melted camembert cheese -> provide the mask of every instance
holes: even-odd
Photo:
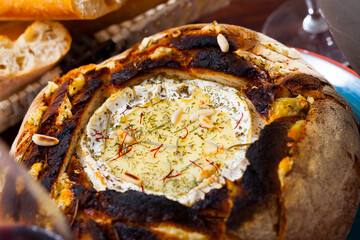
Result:
[[[252,140],[253,126],[249,107],[242,93],[233,88],[202,80],[173,80],[160,76],[147,80],[139,85],[125,88],[112,95],[95,113],[90,120],[81,141],[81,151],[83,166],[95,188],[99,190],[112,189],[120,191],[125,191],[131,189],[164,196],[188,206],[203,198],[211,189],[220,188],[225,184],[225,178],[233,181],[240,178],[248,165],[245,154],[248,145]]]

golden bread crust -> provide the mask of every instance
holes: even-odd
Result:
[[[351,210],[357,208],[359,201],[359,176],[355,169],[359,166],[358,144],[360,140],[357,134],[358,128],[348,111],[340,105],[328,100],[315,102],[310,110],[306,119],[306,130],[303,138],[298,144],[298,148],[292,157],[293,161],[292,171],[285,179],[286,183],[282,195],[284,202],[285,218],[286,222],[284,232],[285,239],[325,238],[324,231],[327,239],[342,239],[347,233],[353,221]],[[299,221],[299,219],[311,219],[311,221]]]
[[[20,1],[16,0],[1,1],[2,8],[0,10],[0,19],[7,20],[18,20],[47,19],[93,19],[104,15],[120,7],[125,1],[87,1],[93,5],[87,6],[86,1],[66,0],[49,0],[45,1],[39,0],[24,0]]]
[[[18,136],[12,147],[13,156],[28,167],[40,162],[53,167],[42,170],[38,178],[57,201],[63,200],[64,192],[70,193],[69,201],[63,209],[72,224],[75,236],[80,239],[106,237],[112,239],[121,238],[130,239],[140,235],[145,239],[288,239],[327,238],[332,235],[334,239],[345,238],[353,220],[359,201],[360,182],[359,175],[360,138],[356,119],[348,104],[321,75],[299,57],[298,53],[259,33],[235,26],[217,24],[185,26],[168,30],[148,38],[126,51],[98,65],[89,65],[71,71],[54,82],[59,86],[49,99],[44,99],[44,92],[38,95],[29,112],[44,104],[49,107],[42,118],[37,131],[25,118]],[[187,79],[197,78],[239,88],[248,98],[265,124],[258,139],[247,148],[246,157],[250,163],[241,179],[232,182],[228,180],[222,188],[205,194],[205,199],[187,207],[164,197],[130,190],[124,193],[113,190],[97,191],[91,186],[84,171],[79,166],[79,158],[73,153],[80,133],[95,109],[113,93],[126,86],[133,85],[159,74]],[[60,142],[69,142],[61,148],[40,148],[30,142],[28,134],[34,132],[58,137]],[[303,106],[296,114],[275,114],[274,106],[285,99],[291,101],[298,99]],[[67,96],[70,100],[72,115],[61,125],[54,124],[60,105]],[[72,97],[69,92],[69,87],[81,74],[86,79],[84,87]],[[221,32],[229,43],[229,52],[221,52],[217,37]],[[171,49],[169,54],[157,54],[164,48]],[[68,179],[67,183],[58,180],[65,175]]]

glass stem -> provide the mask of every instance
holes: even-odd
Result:
[[[307,32],[312,34],[316,34],[327,31],[329,29],[325,20],[322,16],[321,11],[319,4],[317,0],[305,0],[308,10],[308,15],[304,18],[303,23],[303,29]]]
[[[319,4],[317,0],[305,0],[308,10],[308,14],[312,15],[313,16],[321,16],[320,12],[320,8]]]

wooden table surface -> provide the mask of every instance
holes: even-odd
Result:
[[[249,28],[257,31],[261,31],[263,25],[267,18],[271,13],[274,10],[279,6],[287,0],[231,0],[230,4],[226,7],[207,16],[198,19],[197,23],[206,23],[214,21],[214,20],[220,23],[234,24]],[[0,138],[1,138],[10,146],[15,138],[19,128],[20,124],[19,124],[12,127],[0,134]]]

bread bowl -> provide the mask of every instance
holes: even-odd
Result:
[[[124,52],[98,65],[88,65],[73,70],[47,86],[36,98],[26,116],[11,151],[14,158],[26,166],[30,174],[41,182],[68,218],[76,238],[81,239],[275,239],[344,239],[349,230],[359,203],[359,133],[357,121],[349,105],[320,74],[300,58],[299,53],[259,33],[237,26],[213,23],[178,27],[152,36]],[[60,142],[56,145],[48,146],[31,141],[34,134],[55,138]]]

